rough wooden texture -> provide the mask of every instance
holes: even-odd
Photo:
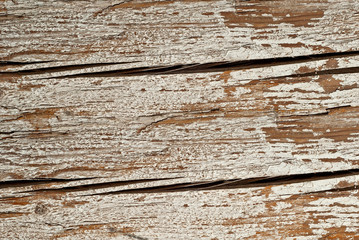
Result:
[[[355,0],[294,0],[204,1],[186,0],[182,1],[18,0],[0,0],[0,198],[0,239],[327,239],[353,239],[359,236],[359,206],[357,185],[359,170],[359,2]]]

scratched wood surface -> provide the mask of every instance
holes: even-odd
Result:
[[[235,1],[225,0],[144,1],[58,0],[0,0],[0,239],[303,239],[359,239],[359,207],[357,183],[359,179],[359,2],[355,0],[260,0]]]

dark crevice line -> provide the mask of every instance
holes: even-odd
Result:
[[[26,191],[20,192],[23,193],[36,193],[53,192],[51,193],[60,192],[70,192],[85,191],[99,189],[106,188],[115,187],[134,184],[150,182],[168,180],[177,179],[175,178],[157,178],[155,179],[143,179],[135,180],[117,181],[98,183],[81,185],[68,187],[57,188],[45,189],[41,189]]]
[[[213,108],[213,109],[201,111],[195,111],[179,112],[175,112],[170,115],[171,113],[167,113],[150,115],[147,117],[162,116],[169,115],[169,116],[163,118],[145,125],[145,126],[138,129],[137,132],[138,133],[139,133],[149,128],[150,127],[155,125],[159,123],[170,119],[179,118],[184,118],[182,119],[187,120],[202,119],[206,117],[198,117],[190,118],[186,118],[186,114],[192,115],[199,114],[204,114],[219,111],[221,110],[218,108]],[[182,116],[178,116],[177,114],[182,114]],[[139,116],[143,118],[148,116]],[[209,117],[213,117],[213,114],[212,116]]]
[[[130,194],[139,193],[155,193],[172,192],[195,191],[212,190],[229,189],[246,188],[263,187],[276,185],[280,185],[304,182],[313,181],[336,178],[355,175],[359,174],[359,169],[351,169],[347,170],[343,170],[330,172],[323,172],[287,175],[271,177],[262,177],[243,179],[236,179],[224,180],[212,181],[190,182],[166,185],[152,187],[129,189],[86,195],[84,196],[103,195]]]
[[[137,118],[145,118],[161,116],[165,116],[172,115],[177,116],[177,114],[183,114],[181,115],[190,114],[202,114],[209,113],[213,112],[220,111],[220,108],[210,108],[212,109],[204,110],[200,110],[182,111],[178,111],[158,113],[154,114],[144,115],[137,116]],[[228,111],[226,112],[230,112],[232,111]],[[233,112],[235,112],[234,110]]]
[[[199,186],[203,184],[206,184],[206,182],[198,182],[194,183],[189,182],[185,183],[181,183],[175,184],[165,185],[150,187],[143,188],[129,189],[124,190],[107,192],[94,194],[86,195],[84,196],[103,195],[119,194],[126,193],[153,193],[170,192],[175,191],[178,189],[185,188],[189,188],[195,186]]]
[[[279,116],[283,118],[298,117],[305,117],[318,116],[329,115],[332,110],[343,108],[348,108],[352,106],[350,105],[344,105],[342,106],[333,107],[329,108],[328,109],[327,107],[325,112],[303,114],[288,115],[284,116]],[[277,123],[279,123],[282,121],[277,121]]]
[[[53,62],[55,61],[38,61],[26,62],[10,61],[0,61],[0,66],[6,66],[4,67],[13,66],[21,66],[37,64]]]
[[[14,130],[12,131],[0,132],[0,134],[6,134],[8,135],[16,133],[31,133],[35,134],[52,133],[56,132],[61,133],[67,133],[65,132],[52,131],[44,130]]]
[[[114,4],[108,6],[100,10],[95,13],[94,14],[95,17],[101,14],[106,11],[119,6],[132,1],[133,0],[124,0],[124,1]]]
[[[289,115],[283,116],[279,116],[283,118],[298,117],[304,117],[319,116],[328,115],[329,113],[329,111],[325,111],[325,112],[314,113],[302,114]],[[279,123],[282,121],[277,121],[277,123]]]
[[[55,136],[65,135],[69,134],[69,131],[64,132],[54,131],[44,131],[34,130],[30,130],[28,131],[14,131],[4,132],[0,132],[0,135],[7,135],[9,136],[1,137],[0,140],[2,140],[12,138],[21,137],[22,135],[33,136],[41,137],[43,135],[50,135]]]
[[[126,69],[106,71],[87,73],[73,74],[55,77],[56,78],[62,78],[99,77],[137,76],[167,74],[183,74],[215,72],[221,72],[231,70],[236,70],[258,68],[283,65],[316,61],[321,60],[354,56],[359,55],[359,51],[351,51],[349,52],[338,52],[319,54],[289,57],[284,57],[263,59],[259,59],[236,61],[216,62],[199,64],[199,63],[162,66],[143,67]],[[333,74],[338,72],[342,73],[353,72],[358,72],[359,68],[342,68],[344,69],[328,70],[322,71],[322,74]],[[316,73],[307,73],[307,76],[318,75]],[[302,75],[306,77],[306,74]]]
[[[150,240],[148,238],[142,237],[132,234],[123,234],[126,236],[130,237],[131,239],[142,240]]]
[[[175,68],[176,67],[166,67],[157,66],[153,67],[141,67],[126,69],[117,70],[105,71],[97,72],[85,73],[66,75],[62,76],[52,77],[53,78],[72,78],[93,77],[108,77],[129,76],[136,76],[151,75],[155,75],[167,70]],[[50,79],[48,78],[39,78],[40,80],[43,79]]]
[[[0,107],[7,109],[14,109],[20,111],[22,111],[18,108],[13,106],[10,106],[0,105]]]
[[[106,66],[115,65],[125,64],[132,63],[136,63],[134,62],[111,62],[109,63],[99,63],[83,64],[69,65],[61,66],[47,67],[31,69],[22,70],[14,71],[10,71],[0,72],[0,74],[9,74],[28,75],[42,74],[49,73],[53,73],[67,71],[75,70],[79,70],[89,68]]]
[[[170,117],[165,117],[159,120],[155,121],[152,122],[137,130],[137,133],[140,133],[150,127],[161,122],[165,121],[169,119],[174,118],[173,116],[168,116]]]
[[[48,178],[25,179],[21,180],[14,180],[4,181],[0,181],[0,189],[14,187],[24,187],[37,185],[41,184],[56,183],[63,183],[76,181],[89,180],[94,179],[97,177],[93,177],[89,178],[80,178],[68,179]]]
[[[25,199],[29,197],[30,196],[3,196],[5,197],[0,197],[0,202],[3,201],[14,201],[20,199]]]
[[[3,211],[5,212],[0,212],[0,218],[2,218],[5,214],[5,216],[8,215],[14,215],[12,216],[21,215],[27,215],[31,213],[29,212],[23,212],[15,211],[17,212],[13,211]]]
[[[339,106],[327,108],[325,109],[330,112],[331,110],[343,108],[348,108],[353,106],[350,105],[342,105],[344,106]]]
[[[20,132],[18,131],[10,131],[6,132],[0,132],[0,134],[9,135],[13,134],[17,132]]]

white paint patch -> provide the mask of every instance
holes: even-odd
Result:
[[[289,92],[297,90],[301,90],[311,92],[324,92],[324,89],[316,82],[307,82],[303,83],[299,83],[285,84],[280,84],[276,86],[270,88],[269,90],[274,91],[285,92]]]

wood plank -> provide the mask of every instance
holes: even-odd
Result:
[[[359,148],[359,92],[357,82],[359,75],[359,4],[353,0],[260,0],[238,1],[220,0],[186,1],[79,1],[1,0],[0,5],[0,211],[0,238],[7,239],[275,239],[348,239],[358,237],[358,209],[357,192]]]

